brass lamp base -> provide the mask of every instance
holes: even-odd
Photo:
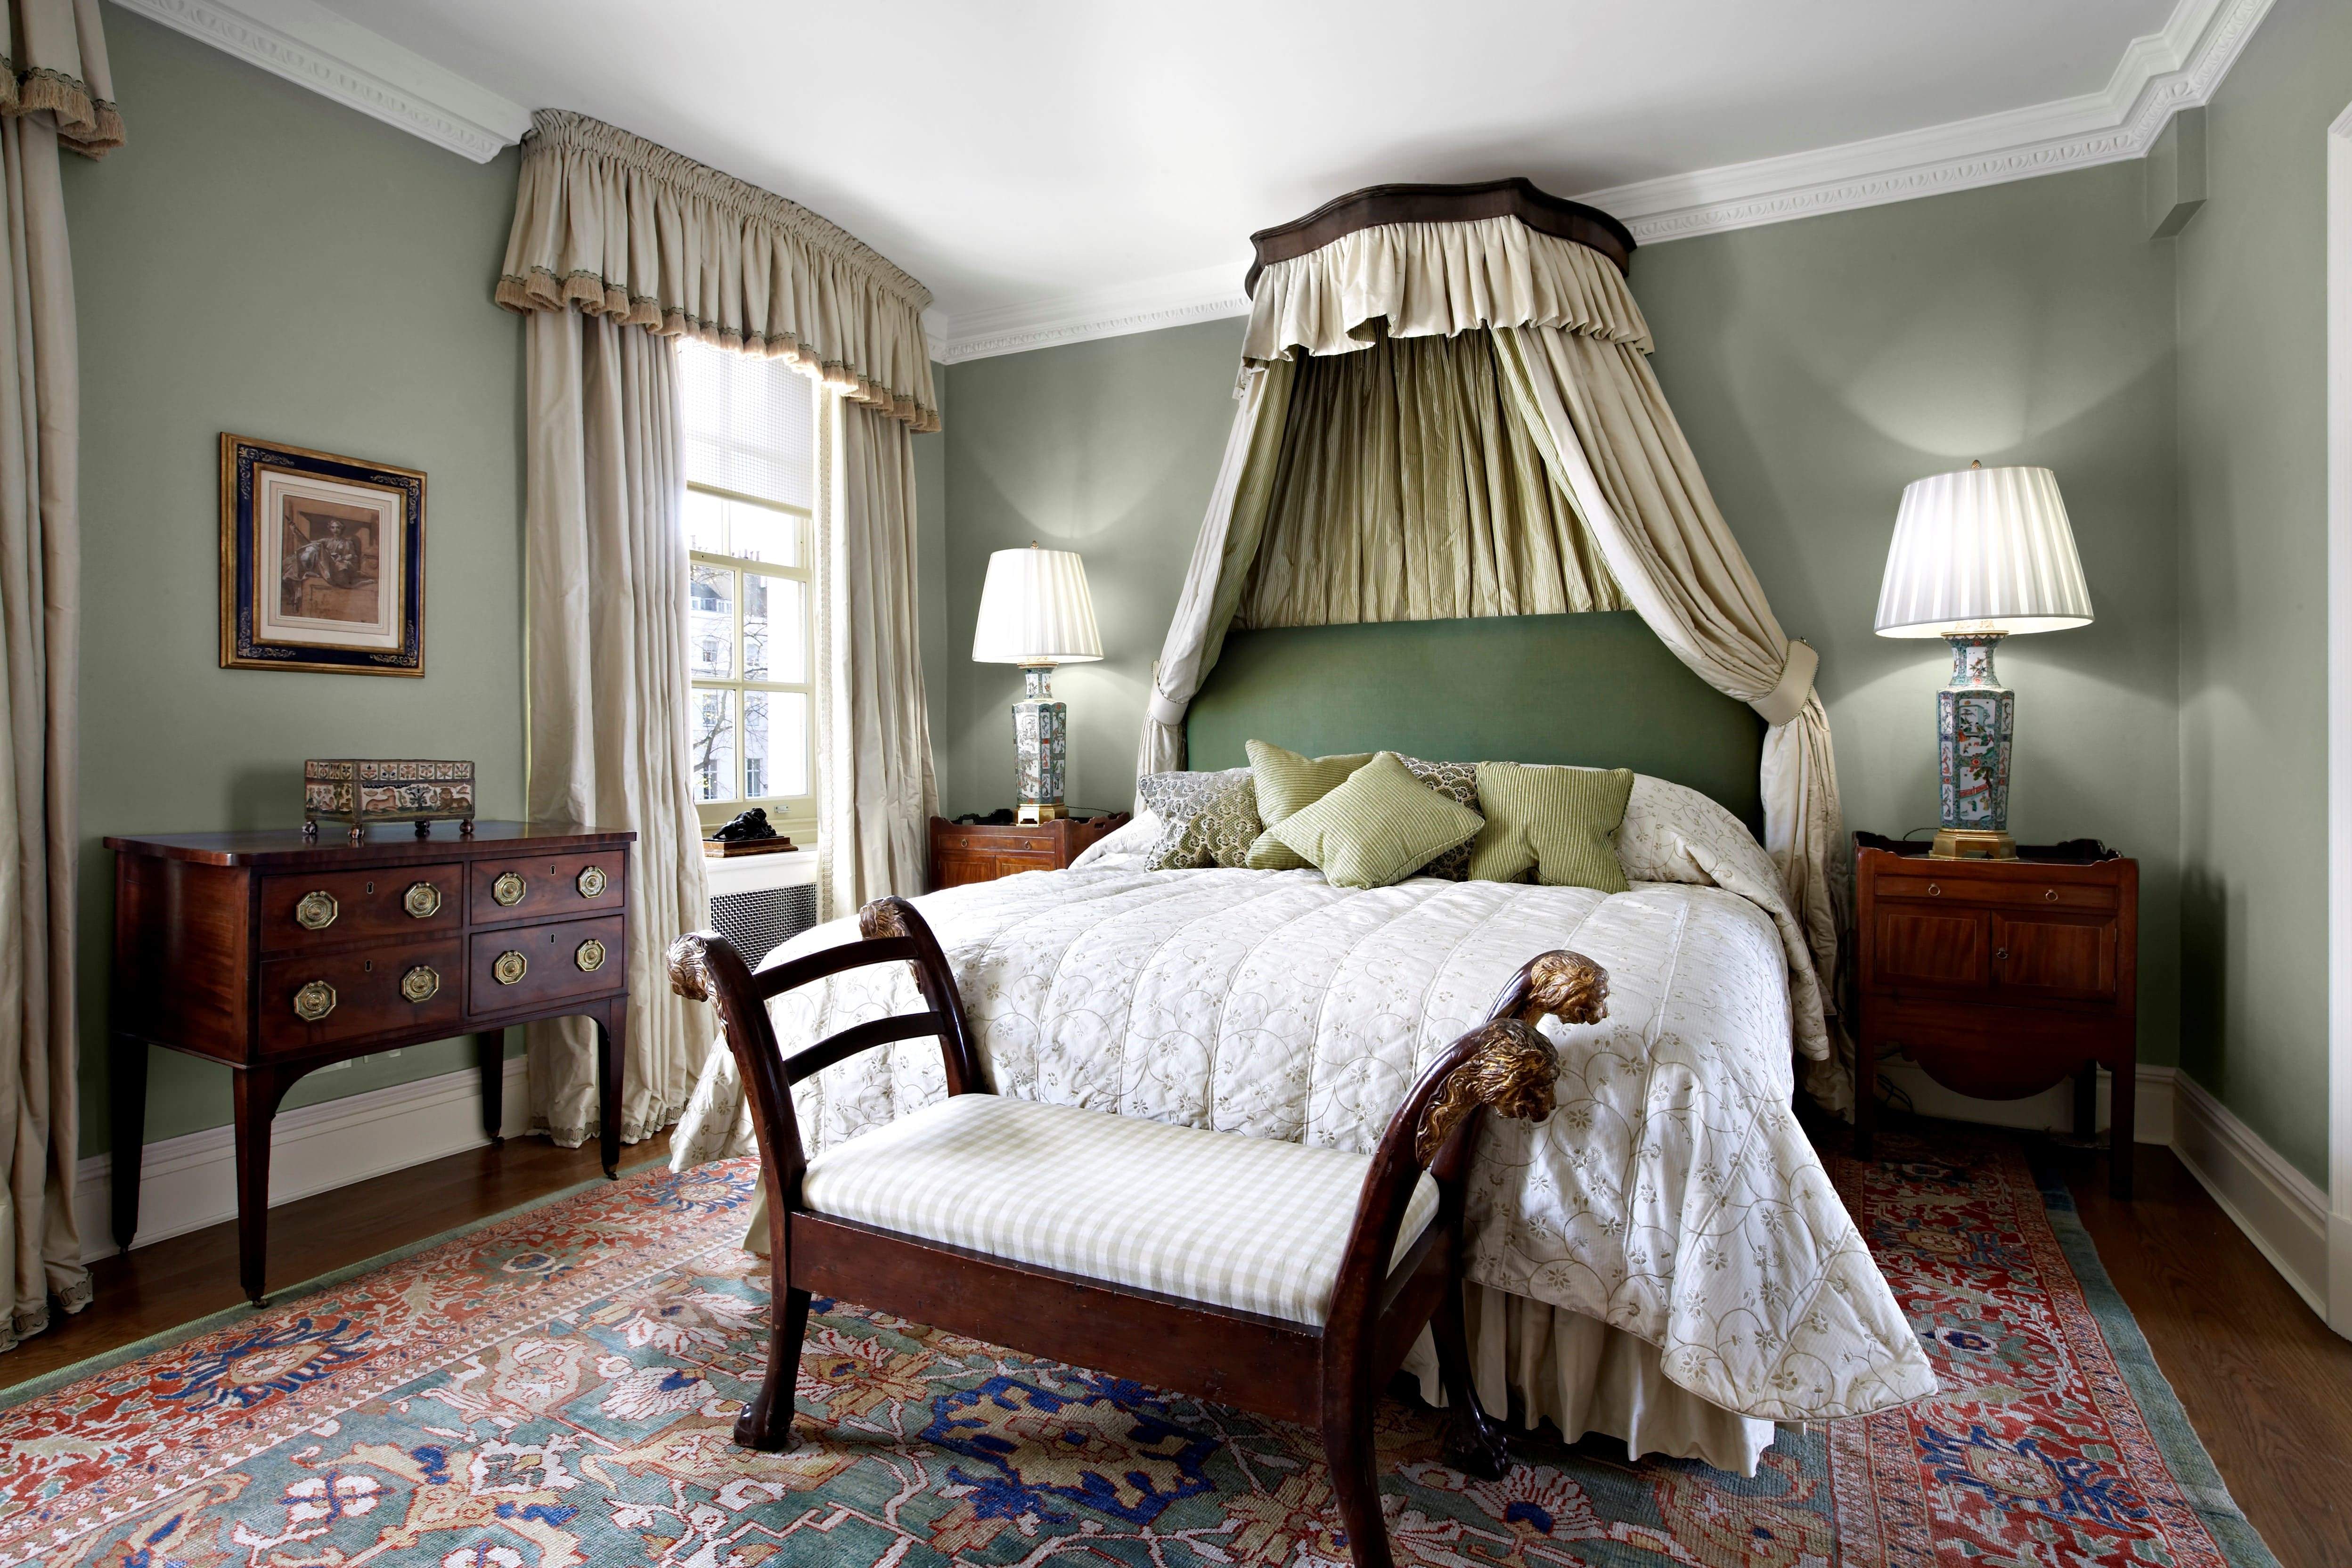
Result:
[[[2013,860],[2018,858],[2014,837],[2008,831],[1962,828],[1938,828],[1930,849],[1930,858],[1951,859]]]
[[[1066,818],[1069,814],[1066,804],[1058,802],[1023,802],[1016,807],[1016,824],[1041,823]]]

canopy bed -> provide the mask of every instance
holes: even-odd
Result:
[[[1833,1107],[1843,1093],[1823,995],[1835,959],[1838,808],[1826,716],[1811,689],[1812,651],[1785,637],[1717,511],[1644,362],[1650,337],[1622,272],[1632,240],[1607,216],[1511,180],[1463,187],[1376,187],[1260,236],[1235,422],[1150,696],[1138,773],[1234,769],[1253,739],[1304,751],[1632,768],[1636,776],[1614,844],[1630,891],[1422,876],[1363,890],[1306,870],[1147,868],[1161,824],[1146,813],[1062,870],[950,889],[919,900],[963,994],[977,1053],[999,1094],[1362,1152],[1409,1087],[1520,964],[1553,947],[1586,953],[1612,977],[1608,1018],[1545,1027],[1562,1060],[1554,1114],[1538,1124],[1490,1123],[1470,1178],[1467,1290],[1475,1376],[1486,1403],[1657,1451],[1751,1473],[1778,1421],[1864,1414],[1931,1392],[1927,1363],[1792,1113],[1796,1073]],[[803,1135],[821,1150],[940,1099],[946,1086],[918,1053],[877,1051],[794,1087]],[[909,977],[871,970],[780,997],[772,1012],[783,1051],[912,1005]],[[717,1054],[676,1136],[681,1164],[751,1148],[740,1083]],[[772,965],[856,937],[839,921],[780,948]],[[1425,1343],[1413,1366],[1436,1396]]]

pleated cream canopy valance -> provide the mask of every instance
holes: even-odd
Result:
[[[5,34],[5,56],[0,56],[0,115],[16,116],[47,110],[54,113],[61,146],[96,159],[124,142],[124,128],[117,108],[97,0],[17,0],[0,10],[0,34]]]
[[[542,109],[524,142],[517,209],[495,299],[516,311],[575,309],[751,353],[785,359],[836,391],[923,432],[940,427],[921,316],[932,298],[921,284],[847,232],[806,208],[613,126],[579,113]]]

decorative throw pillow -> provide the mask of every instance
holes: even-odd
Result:
[[[1475,776],[1486,823],[1473,845],[1468,876],[1475,880],[1522,881],[1531,868],[1543,885],[1582,887],[1621,893],[1630,886],[1611,839],[1622,819],[1634,776],[1631,771],[1481,762]]]
[[[1146,775],[1138,781],[1138,799],[1164,824],[1161,835],[1144,859],[1145,870],[1212,867],[1237,868],[1244,864],[1249,848],[1261,832],[1251,770],[1241,768],[1207,773],[1174,772]]]
[[[1333,886],[1364,889],[1385,887],[1403,879],[1440,853],[1469,840],[1483,826],[1478,814],[1423,784],[1394,753],[1383,752],[1314,803],[1297,811],[1269,831],[1302,858],[1320,868]]]
[[[1399,754],[1399,759],[1423,784],[1477,813],[1482,809],[1476,788],[1476,764],[1468,763],[1432,762]],[[1467,842],[1445,852],[1412,874],[1454,881],[1466,880],[1471,850]]]
[[[1375,753],[1341,754],[1313,759],[1259,740],[1246,742],[1255,789],[1256,811],[1265,828],[1244,858],[1250,868],[1277,870],[1302,868],[1308,864],[1270,832],[1271,828],[1296,812],[1318,801],[1370,761]]]

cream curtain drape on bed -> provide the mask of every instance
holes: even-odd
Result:
[[[688,790],[685,602],[687,560],[678,515],[683,489],[677,352],[669,342],[606,318],[566,310],[532,313],[528,322],[526,612],[529,633],[529,810],[531,820],[635,828],[626,951],[630,994],[624,1046],[623,1138],[636,1142],[674,1122],[690,1096],[714,1034],[708,1008],[674,995],[663,973],[663,952],[678,933],[708,924],[708,904],[698,826]],[[595,1059],[586,1022],[566,1019],[529,1027],[530,1126],[565,1146],[579,1146],[598,1128]]]
[[[79,370],[75,296],[58,159],[61,147],[96,158],[122,142],[97,0],[19,0],[0,15],[7,68],[0,71],[0,184],[5,184],[6,225],[0,249],[8,308],[0,323],[0,689],[5,690],[9,747],[0,769],[0,1169],[6,1178],[0,1187],[0,1352],[48,1327],[53,1306],[78,1312],[92,1297],[73,1205],[78,1158],[78,1027],[75,963],[79,587]]]
[[[938,805],[918,635],[916,588],[916,486],[910,426],[843,397],[824,397],[819,413],[815,632],[822,669],[817,700],[819,921],[844,915],[885,894],[912,894],[924,889],[929,819]]]
[[[1185,585],[1158,665],[1138,760],[1143,773],[1182,765],[1182,716],[1243,605],[1257,625],[1390,618],[1369,611],[1417,595],[1337,584],[1308,590],[1297,560],[1318,551],[1347,574],[1349,552],[1370,542],[1384,506],[1377,469],[1389,459],[1378,441],[1305,426],[1352,411],[1333,386],[1381,387],[1380,362],[1420,364],[1418,340],[1486,337],[1521,437],[1536,448],[1579,526],[1580,544],[1559,553],[1559,574],[1596,553],[1618,593],[1685,664],[1719,690],[1752,705],[1769,724],[1760,773],[1767,841],[1812,954],[1816,993],[1826,1004],[1836,963],[1843,834],[1826,713],[1811,688],[1817,656],[1784,634],[1712,496],[1646,362],[1652,335],[1620,272],[1600,253],[1505,217],[1462,223],[1407,223],[1369,226],[1260,273],[1245,342],[1242,401]],[[1336,451],[1359,448],[1376,470],[1359,479],[1356,521],[1340,527],[1350,507],[1316,493],[1295,500],[1283,483],[1307,466],[1297,486],[1337,488],[1325,474]],[[1391,372],[1385,390],[1462,405],[1454,391]],[[1831,1063],[1810,1086],[1834,1109],[1851,1103],[1843,1075]],[[1488,511],[1489,526],[1559,525],[1559,510]],[[1501,600],[1422,594],[1423,603],[1465,605],[1451,614],[1503,613]],[[1271,399],[1262,390],[1301,358],[1310,362]],[[1330,357],[1365,359],[1363,372],[1324,370]],[[1328,524],[1315,546],[1293,541],[1293,531]],[[1487,460],[1481,436],[1465,469]],[[1557,592],[1573,605],[1578,585],[1564,579]]]

